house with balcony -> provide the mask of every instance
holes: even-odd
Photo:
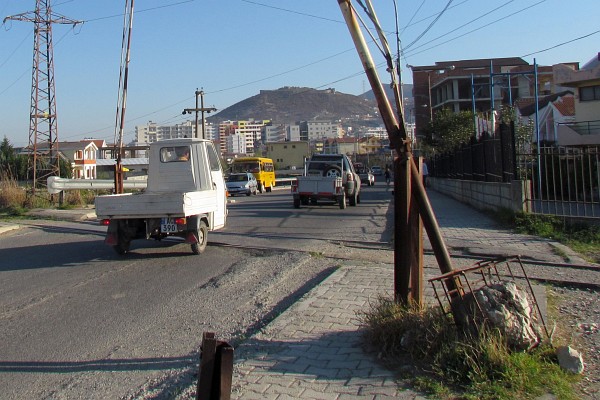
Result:
[[[575,119],[574,96],[573,91],[564,91],[559,93],[543,97],[538,100],[537,115],[539,138],[535,132],[530,141],[534,143],[538,142],[549,144],[551,143],[562,146],[570,146],[574,144],[563,136],[559,137],[558,129],[560,125],[572,123]],[[535,124],[536,118],[536,112],[535,101],[531,101],[523,100],[516,103],[516,111],[519,124],[524,125],[531,123]]]
[[[558,124],[558,143],[562,145],[574,146],[593,145],[600,145],[600,52],[595,57],[580,68],[567,65],[558,65],[554,66],[554,78],[556,82],[565,87],[571,88],[574,93],[574,105],[575,113],[573,121]]]
[[[75,179],[96,179],[97,171],[97,161],[98,148],[94,140],[82,140],[84,141],[72,142],[58,142],[58,149],[64,158],[68,159],[71,165],[72,173],[72,177]]]

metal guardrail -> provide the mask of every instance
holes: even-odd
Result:
[[[113,179],[106,180],[96,179],[73,179],[63,178],[52,176],[47,179],[47,189],[50,194],[58,194],[64,190],[76,190],[78,189],[101,190],[113,189],[115,184]],[[124,181],[124,189],[143,189],[147,187],[147,180],[143,179],[137,180],[129,179]]]
[[[98,179],[71,179],[52,176],[47,179],[47,189],[50,194],[58,194],[62,191],[67,190],[105,190],[114,188],[114,180],[110,179],[106,180]],[[147,179],[141,179],[137,180],[133,179],[128,179],[124,181],[124,189],[143,189],[147,187]],[[276,187],[286,187],[291,186],[292,182],[297,178],[276,178]]]

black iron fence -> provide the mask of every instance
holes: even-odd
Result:
[[[513,126],[502,124],[499,130],[499,134],[495,136],[484,135],[478,140],[473,138],[470,143],[462,146],[453,153],[434,156],[428,165],[431,176],[438,177],[493,182],[509,182],[516,179],[516,158]]]
[[[534,213],[600,218],[600,150],[597,146],[574,147],[540,146],[538,152],[535,147],[529,152],[516,152],[513,130],[511,125],[502,125],[497,137],[483,137],[459,148],[451,154],[437,155],[430,160],[429,165],[430,175],[434,177],[491,182],[509,182],[516,180],[527,182],[524,200],[527,204],[527,209]]]

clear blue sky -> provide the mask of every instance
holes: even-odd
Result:
[[[341,92],[358,95],[370,89],[336,0],[137,0],[135,6],[124,142],[133,140],[135,127],[151,120],[161,124],[178,124],[194,117],[181,115],[182,109],[195,107],[195,89],[202,88],[205,93],[205,105],[222,110],[265,89],[273,90],[285,86],[298,86],[319,89],[332,87]],[[405,56],[402,61],[404,82],[410,83],[412,79],[406,65],[430,65],[437,61],[505,57],[522,57],[531,64],[535,58],[539,66],[578,61],[582,66],[600,51],[600,4],[599,0],[484,0],[453,0],[442,15],[449,0],[397,0],[398,24]],[[58,135],[61,141],[97,138],[113,142],[117,104],[124,1],[57,0],[52,2],[53,12],[85,23],[74,28],[66,25],[53,24],[54,54]],[[7,21],[0,29],[0,139],[6,136],[15,147],[28,144],[33,47],[33,22]],[[393,0],[373,0],[374,7],[394,49],[396,24]],[[0,18],[35,10],[35,0],[0,0]],[[381,65],[383,58],[373,49],[374,62]],[[381,68],[382,80],[389,81],[387,73]]]

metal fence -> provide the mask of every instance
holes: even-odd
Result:
[[[498,135],[492,137],[486,135],[477,140],[473,138],[470,143],[462,146],[450,154],[436,155],[428,164],[430,175],[437,177],[493,182],[510,182],[516,178],[516,167],[515,148],[513,130],[510,125],[501,125]]]
[[[530,182],[527,201],[531,212],[535,213],[565,216],[600,218],[600,177],[599,173],[600,153],[598,147],[541,147],[538,154],[518,154],[518,179]]]
[[[564,216],[600,218],[600,149],[594,146],[576,147],[539,146],[539,153],[535,148],[530,152],[516,152],[513,127],[509,125],[502,125],[496,137],[484,137],[461,147],[453,153],[435,156],[429,162],[430,175],[435,177],[490,182],[510,182],[514,180],[526,181],[528,185],[526,192],[527,209],[534,213]]]

